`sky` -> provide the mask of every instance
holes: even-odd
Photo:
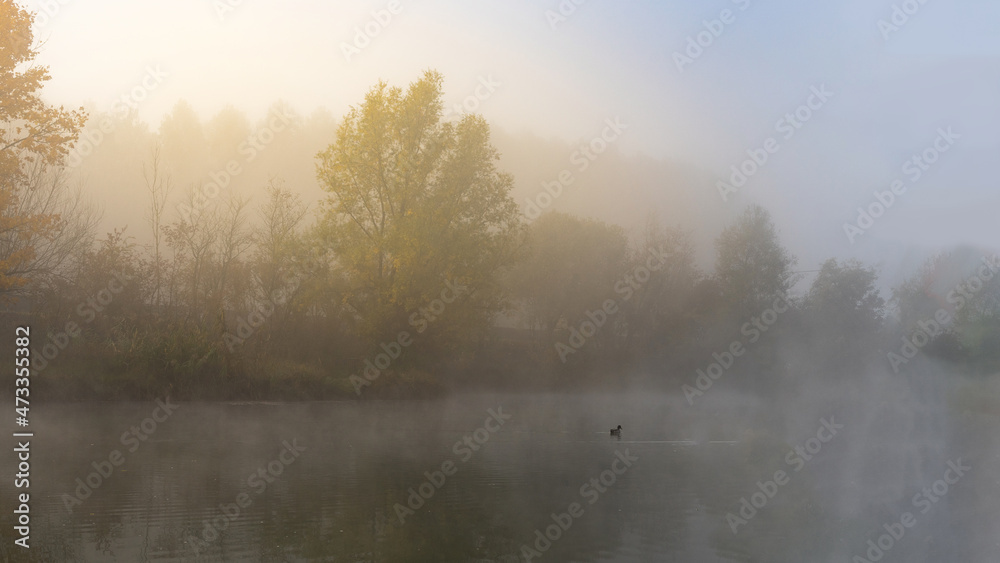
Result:
[[[205,117],[230,104],[260,117],[275,100],[285,100],[305,115],[320,107],[339,117],[379,80],[405,86],[430,67],[444,73],[447,103],[463,103],[485,82],[493,86],[475,108],[498,128],[569,141],[588,141],[600,133],[606,119],[618,118],[629,127],[615,148],[626,154],[686,163],[715,180],[696,189],[712,191],[771,137],[779,146],[735,194],[709,196],[720,213],[734,214],[750,202],[768,207],[802,268],[816,267],[822,257],[858,258],[894,271],[910,270],[931,251],[957,244],[997,248],[999,200],[995,169],[1000,121],[1000,3],[993,0],[846,0],[823,2],[737,0],[613,2],[609,0],[548,0],[311,2],[304,0],[182,0],[147,2],[119,0],[36,0],[22,4],[40,12],[35,31],[44,42],[38,62],[49,66],[53,77],[44,93],[53,103],[77,106],[85,102],[105,108],[140,84],[150,66],[166,76],[138,106],[139,115],[155,127],[178,100],[186,99]],[[906,178],[907,187],[863,235],[851,237],[844,230],[898,178]],[[902,171],[906,161],[928,149],[950,127],[952,145],[914,182]],[[780,119],[811,101],[816,106],[788,139],[778,129]],[[822,104],[810,96],[815,90],[831,93]],[[347,44],[358,50],[345,56]]]

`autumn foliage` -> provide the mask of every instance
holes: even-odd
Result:
[[[60,166],[87,117],[82,110],[71,111],[46,104],[39,95],[42,85],[50,78],[47,68],[32,63],[37,54],[31,28],[34,16],[9,0],[0,0],[0,117],[0,296],[8,295],[32,282],[37,252],[34,240],[55,237],[63,225],[62,217],[55,213],[41,211],[32,204],[31,190],[35,189],[46,170]]]

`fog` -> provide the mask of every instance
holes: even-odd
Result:
[[[1000,504],[990,493],[1000,458],[1000,271],[995,160],[1000,145],[998,5],[984,0],[799,3],[720,0],[714,3],[559,0],[544,2],[181,0],[156,5],[123,1],[0,0],[0,326],[15,342],[16,380],[0,396],[16,406],[15,439],[31,439],[31,500],[20,500],[28,477],[4,480],[0,494],[30,508],[30,529],[21,513],[0,515],[0,559],[16,561],[851,561],[995,561]],[[24,474],[23,457],[3,456],[4,474]]]
[[[604,204],[623,189],[650,191],[650,196],[618,197],[645,209],[646,198],[664,212],[677,206],[676,198],[706,200],[689,206],[701,217],[730,215],[749,202],[760,202],[770,209],[803,263],[816,265],[829,256],[886,264],[887,276],[911,269],[933,252],[955,244],[993,245],[989,206],[997,202],[988,157],[996,151],[997,43],[982,23],[996,17],[996,6],[986,1],[951,3],[920,11],[885,40],[877,21],[891,21],[892,6],[856,1],[801,8],[734,2],[704,8],[677,3],[583,4],[553,27],[545,12],[559,7],[517,2],[456,6],[441,2],[402,3],[401,13],[361,53],[347,60],[342,48],[380,5],[253,2],[227,10],[224,2],[177,2],[162,8],[107,1],[82,7],[73,2],[62,3],[39,31],[45,42],[37,61],[50,66],[53,77],[44,94],[55,103],[76,106],[86,101],[103,110],[142,79],[146,65],[160,65],[168,77],[136,110],[154,132],[179,100],[186,100],[206,120],[230,104],[258,120],[275,101],[284,100],[304,116],[322,107],[338,117],[378,80],[405,85],[430,66],[446,75],[446,102],[459,103],[474,92],[480,78],[489,76],[501,85],[477,109],[497,130],[566,142],[552,151],[564,158],[541,159],[507,148],[503,165],[513,171],[538,168],[538,178],[515,174],[520,189],[537,189],[541,178],[559,172],[575,146],[597,134],[605,118],[620,116],[630,129],[615,147],[626,155],[664,163],[664,171],[624,167],[637,178],[601,197],[582,188],[606,182],[587,175],[574,198],[555,205],[628,226],[642,217],[624,212],[625,201],[607,210]],[[909,155],[924,149],[940,126],[950,126],[962,136],[960,146],[903,198],[902,204],[854,245],[841,232],[876,188],[885,190]],[[773,132],[774,122],[806,101],[810,87],[824,83],[835,95],[729,204],[710,193],[719,179]],[[725,7],[734,10],[736,20],[682,72],[673,57]],[[99,202],[126,189],[97,181],[90,182]],[[305,165],[294,187],[308,194],[312,171]],[[722,219],[714,219],[707,232],[720,231]]]

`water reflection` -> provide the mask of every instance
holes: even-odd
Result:
[[[911,497],[932,482],[956,447],[948,444],[953,432],[932,412],[917,417],[884,411],[867,417],[838,406],[827,409],[846,427],[800,468],[787,455],[816,433],[822,413],[803,415],[801,425],[752,405],[705,412],[659,397],[471,396],[445,402],[184,405],[131,454],[121,441],[121,434],[148,415],[151,404],[50,407],[40,412],[37,419],[53,421],[35,431],[32,486],[32,531],[30,556],[12,550],[10,511],[2,515],[5,560],[47,561],[524,561],[527,554],[549,561],[827,561],[865,554],[866,542],[910,507]],[[971,553],[987,526],[972,517],[977,476],[972,472],[891,549],[893,560],[940,561]],[[78,504],[66,501],[114,450],[122,450],[124,461]],[[767,502],[733,532],[726,515],[740,515],[741,501],[762,490]],[[927,433],[919,442],[893,445],[928,420]],[[607,418],[621,419],[628,433],[609,436]],[[982,435],[966,461],[994,443]],[[780,486],[767,488],[779,469],[788,475]]]

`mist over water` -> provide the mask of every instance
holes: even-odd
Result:
[[[987,561],[995,546],[995,520],[977,517],[997,510],[997,498],[978,492],[989,488],[998,457],[992,416],[948,406],[956,390],[928,365],[927,372],[903,381],[869,384],[863,394],[845,384],[808,383],[782,397],[781,407],[720,388],[698,406],[689,406],[675,395],[642,393],[472,394],[441,400],[386,402],[182,404],[131,454],[115,433],[149,416],[156,403],[119,404],[94,412],[93,406],[47,406],[39,416],[49,421],[35,431],[49,437],[36,452],[36,560],[132,560],[139,561],[330,560],[331,552],[358,561],[519,561],[523,546],[535,549],[536,535],[576,501],[583,511],[543,555],[546,561],[843,561],[861,553],[907,510],[917,521],[891,549],[894,559],[922,562],[948,560]],[[65,499],[94,468],[89,464],[118,449],[126,461],[69,514]],[[726,519],[781,469],[789,479],[734,535]],[[953,460],[972,468],[923,514],[912,498],[941,478]],[[270,481],[247,479],[277,462],[291,443],[303,450]],[[635,460],[601,492],[587,484],[612,468],[619,453]],[[807,461],[793,449],[810,447],[824,421],[842,427]],[[623,438],[608,437],[607,419],[624,426]],[[235,513],[232,507],[240,494],[248,495],[251,504]],[[218,531],[218,539],[204,543],[206,521]],[[450,462],[455,472],[441,479],[441,468]],[[504,424],[485,424],[496,412]]]
[[[999,554],[1000,274],[995,163],[1000,138],[998,4],[987,0],[864,0],[788,5],[742,0],[678,2],[372,0],[364,2],[177,0],[165,3],[0,0],[0,360],[8,437],[0,461],[0,561],[650,562],[995,563]]]

